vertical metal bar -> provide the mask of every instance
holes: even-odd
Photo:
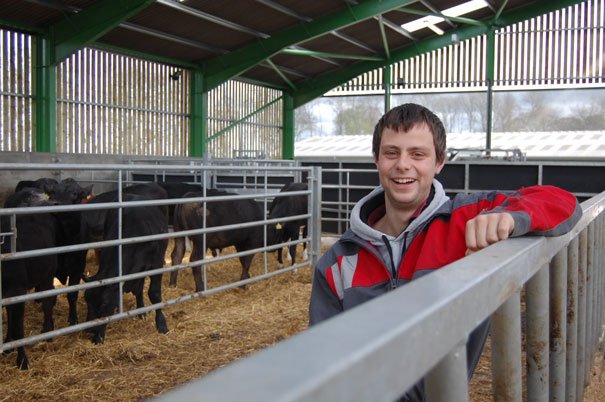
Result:
[[[597,239],[596,247],[597,251],[596,266],[599,273],[599,313],[600,311],[598,322],[599,331],[602,331],[604,315],[603,312],[605,308],[605,294],[605,259],[604,255],[605,243],[605,214],[601,213],[601,215],[597,217],[596,221],[597,225]]]
[[[587,229],[583,229],[579,236],[578,280],[577,281],[578,290],[577,294],[576,311],[578,322],[577,349],[576,400],[583,401],[583,396],[585,373],[585,367],[586,363],[585,356],[585,352],[586,346],[585,341],[585,337],[587,325],[586,312],[586,276],[587,254]]]
[[[386,65],[388,66],[383,67],[383,74],[384,96],[384,109],[385,113],[391,109],[392,88],[391,75],[391,65]]]
[[[425,385],[427,402],[465,402],[469,400],[467,369],[466,342],[462,341],[433,368],[429,372],[425,378]]]
[[[265,168],[264,173],[264,187],[263,208],[263,219],[266,221],[268,213],[268,200],[267,196],[268,190],[268,172]],[[266,222],[263,226],[263,247],[267,247],[268,245],[267,226]],[[263,259],[264,273],[267,274],[268,270],[267,250],[263,250]]]
[[[495,42],[495,30],[491,28],[487,34],[487,44],[486,55],[487,59],[486,64],[487,106],[486,138],[485,145],[489,157],[489,151],[491,148],[491,141],[493,125],[493,95],[494,73]]]
[[[4,342],[4,335],[3,330],[4,326],[3,319],[3,305],[2,298],[3,300],[2,290],[2,286],[0,286],[0,351],[2,347]],[[2,259],[0,259],[0,284],[2,284]],[[2,237],[4,238],[1,238],[0,247],[2,244],[2,242],[6,241],[6,237]],[[3,230],[1,223],[1,219],[0,222],[0,234]],[[11,236],[11,238],[13,237],[15,236]]]
[[[123,262],[123,245],[121,242],[118,246],[118,276],[122,278],[123,272],[122,266]],[[121,205],[118,208],[118,239],[122,239],[123,227],[123,210]],[[118,200],[121,204],[123,199],[122,186],[123,184],[122,179],[123,171],[119,169],[118,174]],[[123,311],[123,288],[124,282],[120,280],[119,285],[119,312],[122,313]]]
[[[567,328],[566,351],[566,390],[567,400],[572,401],[576,398],[577,374],[577,334],[578,330],[576,313],[577,309],[578,269],[578,253],[579,241],[577,237],[572,240],[568,246],[567,271]]]
[[[565,401],[565,379],[566,359],[565,355],[566,343],[566,309],[567,301],[566,292],[567,270],[566,266],[567,262],[567,250],[564,248],[556,254],[551,263],[550,288],[550,356],[549,361],[550,401]]]
[[[549,359],[548,355],[549,349],[549,272],[548,265],[545,265],[526,283],[526,303],[527,369],[527,402],[548,402],[549,393]]]
[[[321,190],[322,186],[322,168],[319,166],[313,166],[309,178],[311,179],[309,188],[312,189],[311,200],[311,204],[312,210],[310,211],[312,215],[311,220],[311,229],[308,234],[311,234],[310,257],[312,269],[315,266],[321,253],[321,206],[322,194]]]
[[[493,386],[494,401],[499,402],[510,402],[515,401],[520,402],[522,398],[521,347],[520,308],[520,291],[516,291],[492,316],[492,329],[491,334]]]
[[[594,304],[593,299],[594,290],[593,265],[594,261],[593,257],[594,247],[594,221],[588,225],[587,250],[586,281],[586,332],[585,363],[584,386],[588,386],[590,379],[590,370],[592,366],[594,351]]]

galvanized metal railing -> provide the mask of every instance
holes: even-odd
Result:
[[[486,318],[492,317],[492,358],[494,401],[537,401],[560,400],[581,401],[603,322],[605,199],[604,192],[582,203],[584,216],[569,234],[555,238],[525,237],[499,242],[390,293],[359,306],[309,329],[274,346],[169,392],[158,398],[162,401],[298,401],[358,401],[393,402],[420,379],[425,377],[428,401],[469,401],[465,343],[471,331]],[[527,362],[525,378],[522,356],[521,293],[525,286]],[[522,395],[523,381],[527,382],[527,396]]]
[[[263,253],[263,273],[251,278],[217,286],[140,308],[129,310],[124,309],[120,293],[118,312],[113,315],[4,343],[4,336],[0,336],[0,351],[8,350],[126,318],[134,317],[140,314],[265,279],[292,271],[299,268],[315,264],[319,256],[321,233],[320,212],[321,188],[321,169],[317,167],[310,168],[271,166],[217,166],[165,165],[160,168],[156,165],[144,165],[74,164],[19,164],[0,163],[0,171],[30,171],[88,172],[113,171],[120,185],[123,178],[131,175],[134,171],[155,173],[159,170],[170,172],[195,171],[197,175],[204,178],[222,171],[231,172],[238,171],[246,175],[249,169],[264,177],[253,192],[237,195],[141,201],[97,203],[43,207],[0,208],[0,216],[11,216],[11,228],[0,228],[4,240],[12,243],[11,251],[0,255],[0,284],[2,280],[3,262],[24,258],[106,247],[193,235],[204,235],[221,231],[271,225],[280,221],[307,219],[308,225],[307,237],[271,245],[267,244],[267,231],[263,230],[265,238],[262,247],[220,256],[212,259],[170,266],[128,275],[120,273],[117,277],[5,298],[0,288],[0,308],[9,305],[116,283],[121,284],[129,280],[186,269],[195,266],[200,266],[205,279],[207,264],[232,258],[238,266],[238,257]],[[268,184],[267,177],[273,172],[281,173],[287,171],[295,171],[298,176],[305,172],[309,190],[286,193],[290,195],[305,195],[308,199],[308,213],[281,219],[270,219],[265,216],[261,220],[233,225],[217,226],[179,232],[101,241],[35,250],[19,251],[15,249],[14,231],[17,214],[59,213],[71,211],[80,211],[155,205],[167,205],[197,201],[202,202],[241,199],[261,199],[265,210],[271,198],[285,195]],[[267,254],[280,248],[307,242],[309,259],[270,273],[267,268]],[[211,188],[204,184],[209,181],[203,180],[204,188]],[[0,313],[0,329],[2,326],[2,317]]]

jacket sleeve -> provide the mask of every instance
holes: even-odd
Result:
[[[557,187],[546,185],[540,185],[523,188],[505,197],[499,205],[490,210],[485,210],[481,213],[509,212],[515,220],[515,227],[511,237],[516,237],[524,235],[557,236],[563,235],[572,229],[582,216],[582,210],[575,196],[568,192]]]
[[[309,309],[309,325],[312,325],[338,314],[343,311],[343,306],[335,286],[335,279],[332,271],[336,264],[330,265],[330,261],[336,261],[330,250],[320,259],[314,268],[313,275],[312,286]]]

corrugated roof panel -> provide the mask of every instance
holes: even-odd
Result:
[[[492,133],[492,149],[511,149],[518,148],[529,158],[576,158],[605,159],[605,130],[598,131],[542,132],[506,132]],[[345,158],[350,157],[363,157],[372,158],[372,135],[344,135],[343,136],[315,137],[297,141],[295,147],[295,155],[302,158],[317,157]],[[485,148],[485,133],[451,133],[447,135],[447,148]]]

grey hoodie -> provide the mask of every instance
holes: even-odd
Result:
[[[392,268],[400,266],[399,265],[406,246],[410,244],[412,239],[441,206],[449,200],[440,182],[433,178],[434,196],[418,216],[396,237],[385,234],[369,226],[362,217],[362,207],[370,200],[384,192],[382,186],[377,187],[370,193],[357,202],[351,213],[350,220],[351,230],[359,237],[369,242],[377,248],[381,255],[386,265]],[[385,244],[385,239],[388,240],[389,245]],[[389,251],[389,246],[392,251],[392,257]]]

